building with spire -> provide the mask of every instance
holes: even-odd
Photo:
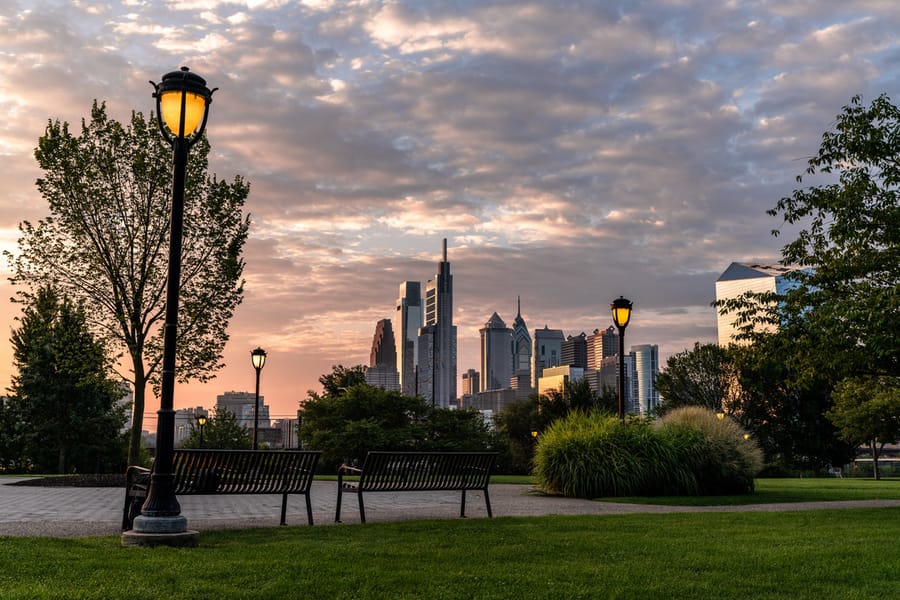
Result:
[[[510,389],[513,372],[513,330],[507,327],[505,323],[495,311],[480,331],[481,349],[481,385],[480,392],[503,389]]]
[[[418,349],[419,331],[423,325],[423,318],[421,284],[417,281],[406,281],[400,284],[399,295],[396,305],[395,323],[397,328],[395,332],[395,346],[397,354],[396,366],[399,376],[402,394],[412,396],[417,394],[416,370],[418,360]]]
[[[517,297],[517,314],[513,322],[512,332],[513,340],[513,373],[512,386],[516,391],[516,399],[526,399],[532,391],[531,384],[532,350],[532,339],[528,331],[527,326],[521,314],[521,298]]]
[[[447,240],[443,239],[442,257],[435,277],[426,283],[425,304],[425,323],[419,333],[418,364],[418,393],[435,406],[446,408],[456,406],[457,364],[457,329],[453,322],[453,281],[447,254]]]

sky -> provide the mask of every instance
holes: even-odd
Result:
[[[269,353],[260,388],[273,417],[290,416],[331,365],[367,364],[377,320],[393,317],[400,282],[433,279],[445,237],[454,280],[454,318],[459,338],[459,374],[479,366],[479,330],[495,311],[510,325],[520,296],[523,316],[531,330],[547,325],[573,335],[611,325],[609,303],[621,294],[635,302],[625,345],[658,344],[662,361],[696,342],[715,342],[714,280],[734,261],[775,261],[794,231],[766,213],[780,198],[815,180],[796,181],[843,106],[859,93],[867,103],[883,93],[896,97],[900,64],[900,13],[894,0],[701,1],[651,0],[629,2],[537,1],[220,0],[71,2],[22,0],[0,5],[0,189],[0,250],[16,251],[19,222],[47,217],[48,210],[34,183],[41,174],[32,153],[49,119],[79,124],[95,99],[106,101],[109,116],[126,123],[134,109],[148,115],[155,108],[150,83],[185,64],[217,88],[206,129],[212,147],[210,170],[227,181],[239,174],[252,184],[245,207],[253,222],[245,251],[245,297],[230,324],[223,368],[211,383],[178,385],[175,407],[214,406],[217,393],[255,389],[249,350],[261,345]],[[19,308],[10,302],[9,265],[0,262],[0,388],[7,389],[13,369],[9,339]],[[153,430],[158,401],[149,400],[146,425]]]

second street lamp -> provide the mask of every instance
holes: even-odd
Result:
[[[630,321],[633,303],[622,296],[615,299],[611,305],[611,309],[614,323],[618,329],[618,363],[619,369],[618,378],[618,415],[620,422],[624,423],[625,409],[625,390],[624,331]]]
[[[161,379],[160,406],[157,423],[156,460],[147,495],[139,516],[135,518],[133,532],[123,533],[123,543],[129,545],[176,545],[189,546],[198,544],[199,533],[187,531],[187,520],[180,512],[180,506],[174,492],[174,470],[173,465],[175,420],[174,397],[177,327],[180,289],[185,178],[189,148],[203,135],[214,90],[210,90],[203,78],[183,67],[178,71],[167,73],[159,84],[153,82],[158,126],[164,138],[173,147],[173,179],[166,303]]]
[[[197,418],[197,422],[199,429],[199,446],[202,450],[203,446],[203,439],[204,427],[206,424],[207,420],[206,416],[200,415]]]
[[[258,424],[260,392],[260,373],[266,362],[266,351],[258,347],[251,352],[252,363],[256,373],[255,409],[254,412],[254,425],[252,443],[253,450],[258,449]]]

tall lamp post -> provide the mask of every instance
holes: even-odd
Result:
[[[202,415],[197,416],[197,421],[199,429],[199,446],[202,450],[203,446],[203,437],[204,427],[207,421],[206,417]]]
[[[630,321],[633,303],[622,296],[616,299],[611,303],[611,309],[614,323],[618,329],[618,365],[619,369],[618,384],[618,415],[620,422],[624,423],[625,411],[625,390],[624,331]]]
[[[254,425],[252,443],[253,450],[258,449],[258,425],[260,390],[260,373],[266,362],[266,351],[258,347],[251,352],[252,364],[255,370],[256,374],[255,408],[254,413]]]
[[[189,149],[203,134],[214,89],[210,91],[203,78],[183,67],[178,71],[167,73],[159,84],[153,82],[158,126],[163,136],[173,149],[173,178],[170,241],[161,381],[160,408],[158,412],[155,468],[140,516],[135,518],[133,533],[128,539],[123,534],[123,543],[130,545],[197,545],[200,535],[194,531],[187,531],[187,519],[180,514],[180,506],[175,495],[173,466],[175,413],[174,409],[175,359],[181,267],[185,176]]]

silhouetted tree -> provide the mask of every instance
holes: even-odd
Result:
[[[41,285],[49,284],[72,299],[91,307],[88,317],[92,331],[120,353],[128,355],[134,387],[134,407],[128,459],[130,465],[138,461],[147,383],[159,390],[172,192],[172,147],[164,143],[154,119],[146,120],[140,112],[133,113],[127,127],[107,117],[105,105],[94,102],[89,121],[83,121],[79,137],[70,133],[68,123],[50,121],[34,152],[43,175],[36,183],[49,208],[49,216],[35,223],[20,222],[19,253],[5,253],[13,268],[12,282],[19,287],[18,296],[27,302]],[[221,365],[221,354],[228,337],[226,327],[243,294],[241,254],[250,223],[240,212],[250,189],[239,176],[230,184],[208,174],[209,143],[203,138],[194,144],[187,164],[177,353],[178,381],[208,380]]]
[[[203,430],[203,448],[218,449],[234,449],[243,450],[252,448],[252,440],[250,430],[239,423],[234,413],[224,408],[217,408],[211,417],[207,420]],[[180,448],[200,448],[200,436],[199,427],[191,423],[191,433],[180,443]]]
[[[675,354],[668,359],[665,370],[657,376],[656,387],[664,400],[657,409],[657,414],[662,415],[676,408],[687,406],[700,406],[716,412],[726,410],[731,413],[732,404],[736,401],[739,391],[737,384],[737,375],[728,349],[713,343],[702,344],[697,342],[692,349]]]
[[[52,289],[43,286],[24,310],[19,328],[14,331],[11,339],[17,373],[12,380],[10,406],[13,421],[17,422],[22,452],[37,471],[63,473],[71,471],[94,473],[120,468],[124,461],[124,439],[120,432],[125,420],[123,408],[117,404],[123,393],[117,384],[108,377],[110,370],[103,348],[88,332],[84,311],[67,298],[60,299]]]

